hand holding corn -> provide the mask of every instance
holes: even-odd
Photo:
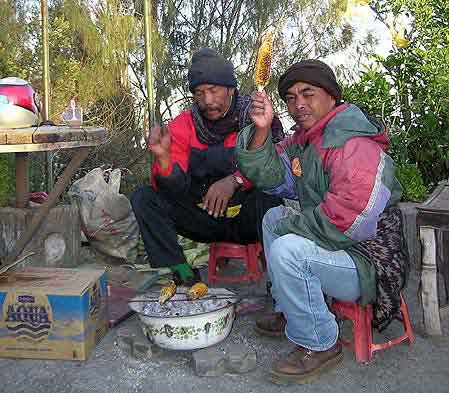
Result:
[[[258,134],[267,136],[271,127],[274,115],[273,107],[266,93],[264,91],[260,92],[256,92],[252,97],[251,107],[249,112],[249,116],[255,126],[256,130],[256,135]]]

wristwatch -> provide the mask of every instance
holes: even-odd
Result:
[[[244,181],[243,178],[237,175],[233,175],[233,177],[235,181],[239,187],[239,188],[243,186],[244,185]]]

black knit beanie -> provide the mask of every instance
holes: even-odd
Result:
[[[193,54],[191,67],[188,72],[189,90],[193,93],[196,87],[202,84],[210,84],[237,88],[237,81],[235,77],[233,64],[220,55],[214,50],[210,48],[202,48]]]
[[[278,84],[278,89],[280,97],[285,101],[285,97],[288,89],[298,82],[302,82],[310,84],[314,86],[322,88],[327,91],[330,95],[334,97],[336,101],[336,105],[340,104],[342,97],[342,90],[337,81],[334,73],[330,67],[321,61],[313,59],[303,60],[290,66],[280,78]]]

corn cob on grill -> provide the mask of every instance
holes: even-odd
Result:
[[[160,292],[159,301],[160,304],[163,304],[172,297],[176,294],[176,290],[177,288],[175,282],[171,280],[168,284],[162,287]]]
[[[199,282],[194,285],[187,291],[186,296],[189,300],[195,300],[199,299],[203,297],[207,294],[208,290],[208,286],[204,283],[203,282]]]

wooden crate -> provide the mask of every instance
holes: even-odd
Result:
[[[79,211],[77,207],[70,205],[61,205],[51,209],[41,226],[23,252],[22,256],[34,251],[36,253],[17,266],[25,266],[56,267],[76,267],[79,263],[81,240],[81,233]],[[38,210],[33,208],[22,209],[7,207],[0,209],[0,258],[3,258],[11,252],[17,240],[29,225],[33,215]]]

